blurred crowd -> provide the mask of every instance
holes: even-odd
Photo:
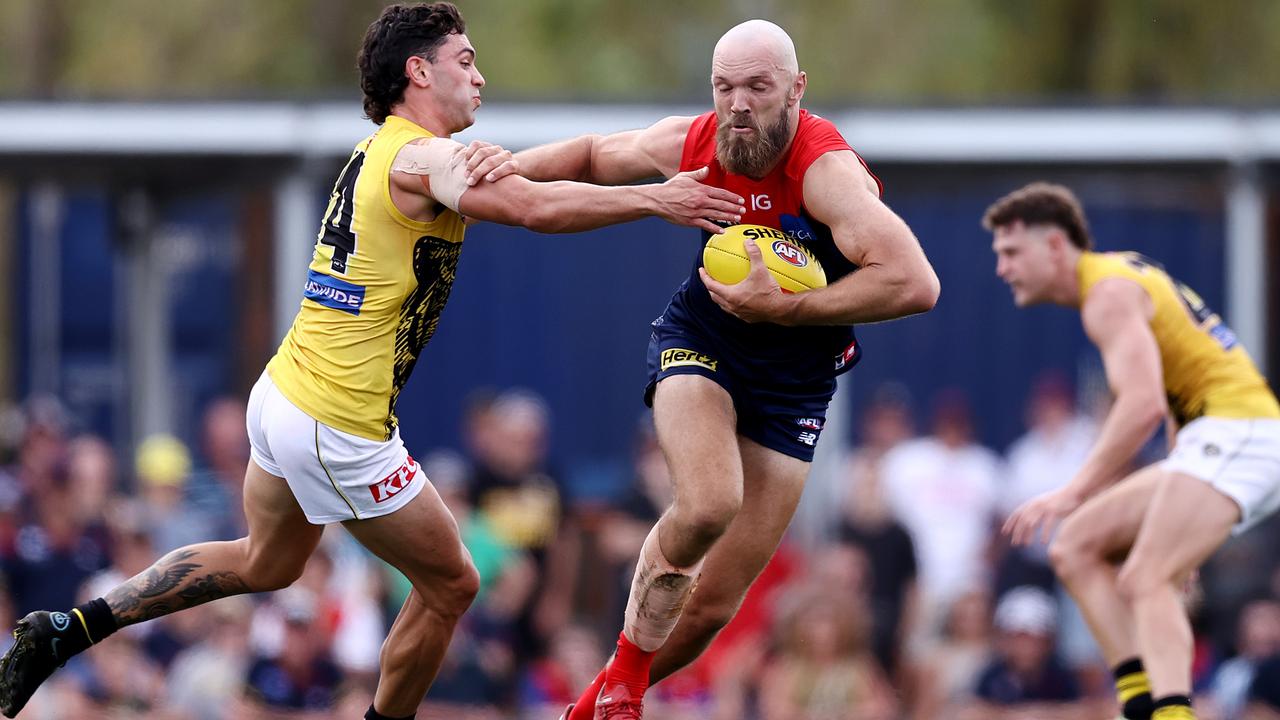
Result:
[[[916,429],[913,398],[897,385],[868,390],[856,419],[857,443],[834,472],[815,474],[796,517],[796,528],[754,586],[738,615],[697,663],[652,689],[646,708],[650,717],[749,720],[1111,719],[1117,715],[1111,677],[1078,611],[1055,581],[1044,545],[1011,549],[998,531],[1005,516],[1023,501],[1066,482],[1088,454],[1103,407],[1081,408],[1067,382],[1049,374],[1029,392],[1025,433],[1002,454],[975,441],[970,398],[954,390],[930,399],[925,427]],[[603,664],[620,624],[635,560],[648,530],[672,497],[667,468],[647,420],[636,430],[631,487],[611,501],[575,499],[546,452],[554,421],[541,398],[519,389],[477,392],[462,419],[465,448],[410,448],[457,519],[482,578],[482,591],[453,638],[448,658],[419,718],[555,718]],[[286,591],[227,599],[127,629],[72,660],[37,694],[24,718],[359,718],[368,707],[376,681],[379,645],[410,587],[405,579],[366,552],[337,526],[330,528],[300,581]],[[236,538],[246,530],[240,489],[248,452],[242,400],[226,397],[207,404],[199,441],[190,447],[167,435],[148,438],[124,458],[102,439],[82,432],[55,400],[39,399],[0,415],[0,626],[34,609],[64,609],[104,593],[174,547],[197,541]],[[1280,718],[1280,525],[1275,518],[1219,551],[1186,594],[1196,633],[1196,703],[1202,718]]]

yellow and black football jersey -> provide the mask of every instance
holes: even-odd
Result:
[[[421,222],[408,218],[393,204],[389,182],[391,164],[404,144],[433,134],[414,123],[391,115],[376,132],[358,144],[334,185],[316,242],[299,313],[267,369],[278,388],[295,405],[324,424],[372,440],[389,440],[396,426],[395,403],[421,351],[434,332],[454,281],[464,232],[463,217],[444,207],[433,222]]]

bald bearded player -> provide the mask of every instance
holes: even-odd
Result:
[[[706,182],[749,198],[742,222],[778,228],[817,256],[828,276],[828,288],[785,295],[767,271],[755,243],[745,243],[753,267],[746,280],[731,286],[714,281],[698,264],[652,327],[645,400],[652,404],[658,436],[675,484],[675,499],[643,544],[615,656],[565,716],[569,718],[640,718],[646,688],[694,660],[735,613],[751,584],[773,555],[795,510],[838,376],[859,360],[853,325],[886,320],[930,310],[939,294],[938,280],[909,227],[880,201],[880,184],[831,123],[799,108],[808,80],[798,67],[792,39],[777,25],[756,19],[731,28],[716,45],[712,66],[714,110],[698,117],[667,117],[648,128],[606,136],[587,136],[518,153],[519,172],[535,180],[567,179],[619,185],[709,165]]]

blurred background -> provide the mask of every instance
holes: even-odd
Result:
[[[1034,178],[1067,183],[1083,198],[1100,249],[1136,249],[1161,261],[1225,316],[1274,385],[1280,357],[1280,2],[1008,0],[611,2],[603,0],[461,1],[487,87],[476,125],[460,138],[496,141],[514,150],[577,134],[627,129],[709,109],[708,69],[714,40],[736,22],[764,16],[789,30],[810,80],[805,105],[834,121],[887,185],[885,201],[911,224],[944,283],[933,313],[858,330],[865,358],[843,381],[794,529],[735,621],[700,662],[652,691],[652,717],[799,719],[1114,718],[1110,679],[1077,613],[1054,582],[1043,549],[1011,550],[995,530],[1015,505],[1072,477],[1109,402],[1099,362],[1070,310],[1014,310],[978,220],[990,201]],[[0,625],[37,608],[67,607],[146,567],[157,555],[188,542],[243,533],[244,399],[295,314],[320,215],[337,170],[372,125],[362,118],[354,58],[365,29],[385,3],[372,0],[0,1],[0,266],[8,270],[0,331]],[[641,402],[647,329],[696,258],[698,235],[651,220],[563,238],[480,224],[469,231],[450,306],[398,404],[404,439],[457,516],[485,583],[420,718],[553,718],[594,675],[616,635],[635,558],[644,535],[670,498],[669,480]],[[30,718],[359,718],[369,701],[381,641],[408,585],[334,528],[296,589],[225,601],[132,629],[73,661],[31,704]],[[1198,706],[1204,718],[1262,717],[1280,689],[1263,687],[1280,651],[1280,525],[1274,519],[1223,548],[1192,589]],[[1140,462],[1161,457],[1158,438]]]

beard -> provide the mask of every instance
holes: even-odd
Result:
[[[732,115],[718,123],[716,137],[716,157],[721,166],[731,173],[758,178],[764,176],[766,172],[778,159],[789,138],[790,128],[788,112],[783,108],[776,123],[762,129],[754,117],[746,113]],[[748,136],[740,136],[732,132],[735,126],[751,128],[755,131]]]

